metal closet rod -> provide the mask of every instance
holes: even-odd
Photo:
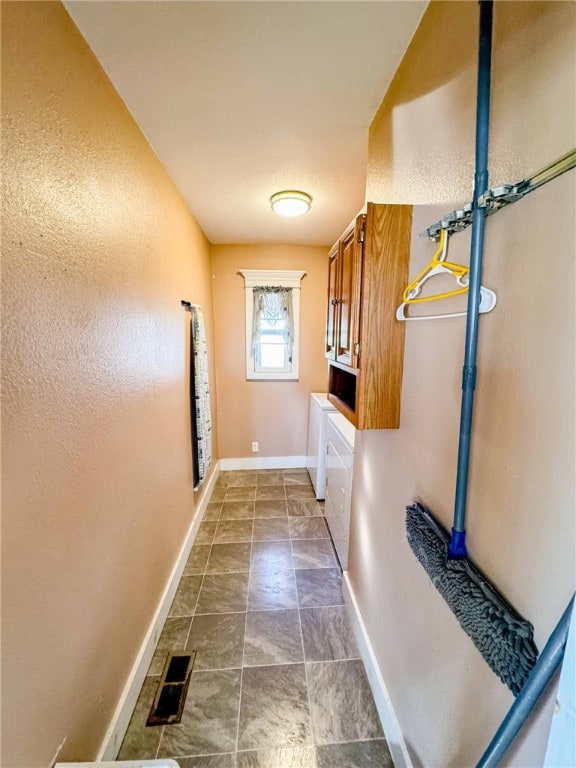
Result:
[[[485,209],[485,215],[489,216],[502,208],[519,200],[531,192],[576,166],[576,150],[575,148],[533,175],[514,184],[505,184],[490,189],[478,198],[478,205]],[[472,203],[468,203],[461,209],[453,211],[420,233],[420,237],[425,237],[438,241],[442,230],[446,230],[450,235],[466,229],[472,222]]]

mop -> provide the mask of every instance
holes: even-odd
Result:
[[[485,212],[478,201],[488,188],[488,146],[492,23],[492,0],[480,0],[480,21],[476,134],[476,164],[472,222],[471,251],[462,400],[454,521],[450,535],[423,504],[417,503],[407,506],[406,527],[408,541],[414,553],[466,632],[492,669],[516,696],[520,692],[539,654],[533,639],[533,627],[514,610],[467,556],[465,521],[476,366],[482,263],[484,239]]]
[[[515,695],[519,693],[536,661],[538,654],[533,638],[533,626],[516,612],[473,563],[467,558],[453,558],[449,556],[450,535],[423,504],[416,503],[407,507],[406,525],[408,541],[414,553],[427,572],[432,582],[445,600],[463,628],[492,669]]]

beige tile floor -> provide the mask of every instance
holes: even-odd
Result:
[[[184,768],[392,768],[392,763],[343,601],[340,570],[319,503],[305,470],[228,471],[220,473],[183,575],[118,757],[119,760],[172,757]],[[196,650],[194,666],[181,724],[146,727],[147,718],[168,651]]]

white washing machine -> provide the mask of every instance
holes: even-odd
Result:
[[[343,571],[347,569],[350,521],[352,480],[355,436],[356,431],[352,424],[340,413],[328,415],[326,432],[327,442],[326,498],[325,507],[325,517]]]
[[[321,500],[325,498],[326,458],[327,445],[326,438],[326,420],[328,415],[335,412],[336,408],[328,401],[327,394],[323,393],[311,393],[310,398],[309,421],[307,456],[307,468],[316,494],[316,498]]]

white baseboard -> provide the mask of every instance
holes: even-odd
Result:
[[[344,596],[349,612],[361,656],[365,666],[377,709],[395,768],[414,768],[386,686],[362,617],[347,571],[343,575]]]
[[[183,543],[140,649],[96,758],[96,761],[115,760],[125,735],[133,711],[156,647],[161,632],[193,544],[220,470],[218,461],[203,491],[202,498],[196,509]]]
[[[279,469],[305,468],[308,463],[308,456],[284,456],[282,457],[258,457],[234,458],[220,459],[220,471],[240,470]]]

